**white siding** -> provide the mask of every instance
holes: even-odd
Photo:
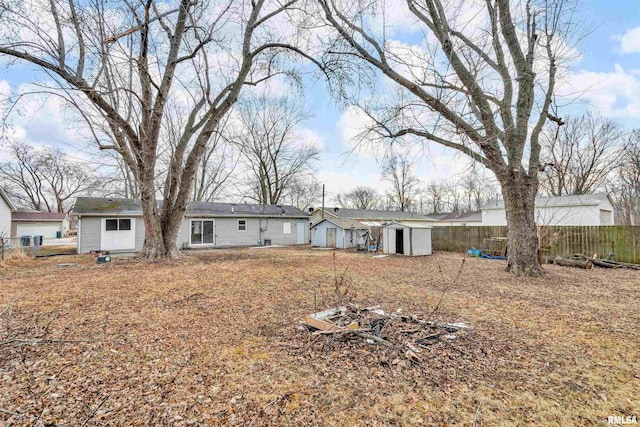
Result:
[[[324,221],[311,229],[311,244],[315,247],[327,247],[327,239],[326,237],[328,228],[336,228],[336,248],[343,249],[357,247],[359,235],[359,230],[344,229],[328,221]]]
[[[308,220],[304,219],[288,218],[262,218],[222,217],[210,218],[188,217],[183,220],[178,239],[178,248],[187,248],[191,247],[190,240],[190,235],[191,219],[214,219],[214,244],[209,247],[257,246],[263,244],[264,240],[271,240],[271,245],[295,245],[297,237],[296,230],[298,222],[304,224],[305,236],[304,234],[305,243],[309,238],[309,229]],[[238,219],[246,219],[246,231],[238,231]],[[291,233],[284,234],[284,224],[285,222],[290,224]],[[208,246],[195,246],[198,247],[206,247]]]
[[[30,236],[40,235],[47,239],[55,239],[57,232],[63,232],[62,222],[16,222],[16,235],[19,236],[25,235]]]
[[[386,242],[383,249],[386,254],[396,254],[396,230],[402,230],[403,236],[403,251],[405,256],[417,256],[432,255],[431,228],[412,228],[398,224],[393,224],[383,228],[383,237]]]
[[[78,248],[77,250],[79,254],[88,253],[91,251],[97,251],[101,249],[101,237],[104,217],[89,217],[85,216],[79,218],[78,223],[79,224],[78,231]],[[144,243],[144,230],[145,232],[144,222],[142,217],[137,217],[132,219],[134,222],[131,227],[134,227],[135,235],[135,246],[134,251],[141,251]]]
[[[2,196],[0,196],[0,237],[14,237],[10,236],[11,232],[11,209],[7,204]]]
[[[560,226],[564,225],[589,226],[606,225],[601,223],[599,206],[566,206],[562,207],[537,207],[535,212],[536,222],[539,225],[556,225]],[[504,209],[488,209],[482,211],[482,225],[487,226],[507,226],[506,213]]]
[[[100,250],[101,222],[101,218],[97,217],[79,217],[79,231],[81,234],[78,239],[78,248],[77,252],[80,254]]]

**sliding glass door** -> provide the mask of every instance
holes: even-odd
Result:
[[[190,241],[191,245],[213,245],[214,241],[214,220],[191,220],[191,234]]]

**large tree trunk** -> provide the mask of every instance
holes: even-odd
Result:
[[[507,270],[517,275],[536,276],[542,274],[538,251],[539,245],[535,215],[535,199],[537,192],[537,177],[532,178],[518,174],[501,181],[502,191],[506,213],[508,230],[507,235]]]

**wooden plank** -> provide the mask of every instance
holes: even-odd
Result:
[[[305,317],[305,324],[306,324],[316,329],[325,331],[340,330],[354,330],[359,328],[359,323],[357,322],[352,323],[345,327],[342,327],[326,321],[314,318],[313,315]]]

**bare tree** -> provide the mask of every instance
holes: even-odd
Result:
[[[80,195],[88,195],[98,187],[97,177],[90,168],[85,165],[70,160],[59,150],[36,151],[32,146],[21,142],[12,142],[7,147],[11,156],[10,160],[0,164],[0,177],[7,185],[5,190],[16,201],[17,205],[23,208],[51,212],[67,212],[71,207],[71,200]]]
[[[295,179],[310,172],[313,164],[319,157],[319,150],[314,144],[303,140],[298,131],[301,123],[310,116],[299,102],[287,97],[272,98],[263,95],[238,104],[241,128],[234,138],[235,143],[241,152],[248,177],[248,182],[255,202],[267,204],[278,204]]]
[[[229,182],[239,162],[239,154],[224,133],[227,127],[223,126],[215,132],[208,145],[198,167],[198,170],[194,179],[194,189],[193,200],[211,202],[217,199],[224,193],[225,187]]]
[[[403,155],[393,154],[385,162],[382,169],[382,176],[391,186],[388,196],[395,209],[402,211],[410,211],[415,201],[419,184],[419,181],[413,171],[413,163],[409,161],[407,155]]]
[[[297,207],[302,210],[305,210],[316,205],[321,195],[320,185],[315,177],[309,174],[304,175],[300,174],[293,179],[285,190],[283,197],[284,203]]]
[[[374,188],[363,186],[359,186],[348,192],[343,194],[339,194],[336,198],[337,202],[343,207],[365,210],[376,209],[380,203],[380,195]]]
[[[544,131],[541,139],[542,149],[541,160],[544,165],[541,178],[541,190],[553,196],[558,196],[572,194],[588,194],[603,188],[608,177],[618,166],[624,154],[623,131],[619,123],[615,121],[593,113],[589,113],[581,116],[551,123]]]
[[[179,0],[175,6],[153,0],[88,1],[0,0],[0,54],[34,65],[49,75],[55,82],[55,86],[42,89],[65,96],[90,126],[99,148],[116,151],[128,165],[137,183],[145,225],[145,240],[142,255],[149,260],[178,256],[176,243],[180,225],[192,192],[194,178],[209,141],[221,121],[236,102],[244,85],[255,85],[283,71],[289,64],[283,56],[292,52],[304,54],[275,31],[272,22],[295,4],[295,0],[284,2],[262,0],[250,1],[215,0],[207,1]],[[180,127],[167,126],[170,108],[175,108],[183,120]],[[171,137],[161,175],[157,170],[162,141],[169,141]],[[156,181],[159,175],[164,176],[162,192],[162,209],[158,209]],[[107,129],[111,142],[105,143],[97,129]],[[277,19],[280,27],[287,22],[283,19]]]
[[[334,38],[328,38],[325,61],[342,61],[348,73],[372,69],[382,73],[398,92],[378,92],[360,105],[370,118],[372,125],[365,137],[429,141],[460,151],[494,172],[501,186],[507,215],[509,250],[507,269],[519,275],[536,275],[542,272],[538,259],[538,241],[534,213],[534,202],[538,189],[540,146],[539,137],[548,116],[559,68],[564,60],[569,58],[576,34],[573,30],[577,8],[572,0],[486,0],[482,2],[428,0],[407,0],[409,18],[421,24],[424,38],[411,45],[388,38],[394,29],[385,27],[384,2],[345,2],[334,0],[319,0],[324,21],[336,32]],[[346,77],[345,85],[358,80]],[[341,93],[353,102],[348,91]]]
[[[443,184],[435,181],[428,184],[426,188],[422,191],[426,200],[427,212],[432,213],[443,213],[445,208],[446,198],[446,190]]]
[[[640,224],[640,130],[636,129],[631,133],[628,143],[624,149],[622,161],[619,166],[610,190],[616,204],[617,223],[629,225],[636,225]]]

